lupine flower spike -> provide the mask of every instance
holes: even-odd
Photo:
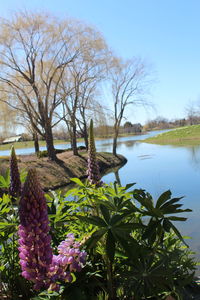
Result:
[[[89,139],[88,156],[88,179],[91,184],[96,184],[94,185],[99,186],[101,185],[100,178],[100,174],[98,165],[96,159],[96,152],[94,136],[93,131],[93,120],[90,121],[89,135]]]
[[[59,290],[59,281],[63,281],[72,282],[72,272],[80,271],[85,263],[86,256],[86,252],[79,249],[80,245],[75,239],[73,234],[68,234],[66,240],[61,242],[61,243],[58,247],[58,255],[54,255],[51,246],[51,237],[49,234],[49,230],[50,230],[48,217],[46,200],[43,192],[38,180],[35,169],[30,169],[23,189],[19,208],[20,224],[18,233],[19,235],[19,251],[20,263],[22,271],[22,276],[28,280],[34,283],[34,289],[38,290],[42,288],[48,288],[51,290]]]
[[[43,287],[47,284],[47,279],[50,266],[52,262],[53,254],[51,246],[51,238],[49,234],[49,223],[47,211],[47,206],[45,197],[37,177],[35,169],[30,169],[27,176],[23,189],[21,199],[20,198],[19,210],[20,224],[18,233],[20,238],[19,239],[20,263],[22,270],[22,276],[28,280],[32,281],[34,284],[34,289],[38,290]]]
[[[15,152],[14,146],[13,145],[11,149],[10,166],[10,185],[9,192],[12,197],[19,197],[21,194],[21,185],[20,176],[18,168],[17,159]]]

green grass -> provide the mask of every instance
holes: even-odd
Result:
[[[17,142],[13,143],[13,144],[15,148],[15,149],[26,148],[30,148],[34,147],[34,142],[32,141],[27,141],[25,142]],[[12,144],[7,144],[3,145],[0,145],[0,150],[9,150],[11,148]],[[54,140],[54,144],[56,145],[57,144],[62,144],[67,142],[64,140]],[[39,141],[39,145],[42,146],[46,146],[46,142],[44,141]]]
[[[168,132],[165,132],[154,137],[143,140],[144,142],[156,144],[165,145],[185,146],[191,146],[200,145],[200,125],[191,125],[193,126],[182,127],[172,130]]]

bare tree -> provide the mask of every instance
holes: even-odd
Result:
[[[195,102],[190,101],[187,105],[185,109],[187,117],[187,119],[189,123],[189,125],[193,125],[198,124],[200,123],[200,106],[199,101]]]
[[[147,104],[147,103],[142,96],[143,96],[149,82],[147,68],[141,60],[142,59],[134,58],[131,60],[123,61],[119,59],[114,59],[113,66],[111,70],[111,77],[112,91],[114,110],[114,125],[113,148],[113,154],[116,155],[117,140],[119,133],[119,129],[124,115],[131,106],[138,105],[143,105]]]
[[[84,47],[84,40],[81,35],[82,29],[80,25],[73,21],[62,21],[47,15],[21,12],[17,14],[10,20],[2,20],[0,28],[0,83],[1,85],[0,90],[9,95],[9,101],[1,99],[14,108],[18,109],[27,116],[32,127],[37,133],[45,138],[47,147],[48,155],[51,160],[56,160],[56,155],[53,143],[53,138],[52,129],[60,120],[54,120],[54,112],[62,101],[58,93],[58,88],[63,76],[66,67],[76,59],[79,54],[81,47]]]
[[[68,128],[71,138],[71,142],[73,150],[74,155],[78,155],[77,144],[77,125],[80,129],[82,123],[85,138],[86,146],[87,148],[87,135],[86,112],[89,109],[92,97],[94,98],[94,92],[99,82],[105,77],[107,70],[107,62],[110,54],[104,40],[101,35],[97,32],[91,29],[90,28],[89,32],[87,27],[87,37],[85,40],[88,47],[83,49],[81,49],[79,57],[75,61],[70,64],[69,68],[65,71],[65,75],[61,81],[61,96],[63,100],[63,111],[64,115],[63,118],[67,124]]]

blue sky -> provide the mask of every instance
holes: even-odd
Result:
[[[134,56],[139,56],[143,58],[151,65],[156,79],[152,88],[150,99],[155,105],[156,110],[146,112],[139,109],[130,113],[131,117],[131,121],[144,123],[147,119],[162,116],[171,119],[185,117],[185,108],[190,101],[197,101],[200,97],[200,0],[194,0],[117,0],[25,0],[7,0],[1,2],[0,16],[6,17],[13,11],[20,9],[49,11],[56,15],[66,17],[68,16],[78,18],[96,27],[104,36],[110,46],[116,54],[125,58],[130,58]]]

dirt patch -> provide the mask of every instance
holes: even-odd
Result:
[[[31,168],[36,168],[42,186],[44,190],[55,189],[60,187],[65,186],[70,183],[70,178],[74,177],[83,178],[87,177],[87,152],[83,151],[80,151],[79,156],[74,156],[71,151],[67,151],[56,155],[60,161],[58,163],[50,161],[46,158],[38,158],[34,155],[18,155],[18,165],[20,170]],[[126,158],[121,155],[119,155],[116,157],[110,153],[105,152],[97,153],[97,159],[101,173],[105,172],[108,169],[124,164],[127,162]],[[9,166],[9,159],[5,158],[1,159],[0,170],[0,174],[5,174],[6,170]]]

